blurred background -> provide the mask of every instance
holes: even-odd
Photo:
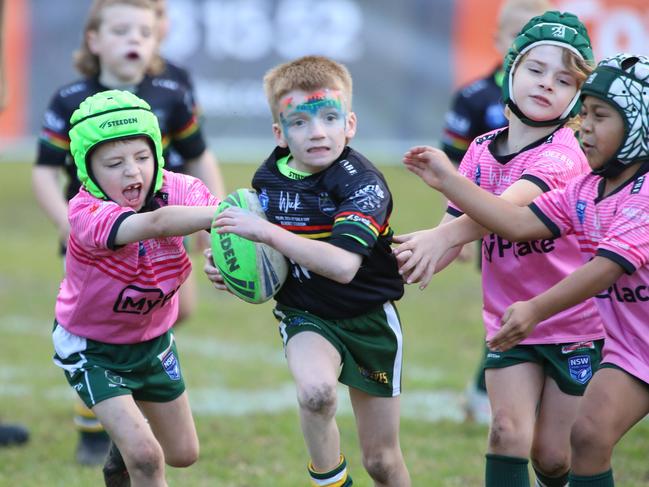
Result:
[[[354,76],[354,108],[360,118],[359,131],[354,145],[379,162],[397,162],[404,150],[414,142],[433,143],[438,138],[452,89],[483,74],[497,64],[497,53],[492,43],[500,0],[237,0],[168,0],[171,29],[163,49],[165,57],[188,69],[193,75],[211,147],[222,161],[258,161],[269,151],[270,120],[260,82],[264,72],[276,63],[312,52],[327,55],[346,63]],[[3,159],[32,159],[41,118],[54,89],[79,77],[72,67],[72,52],[78,47],[89,2],[76,0],[10,0],[7,6],[7,66],[9,106],[0,119],[0,147]],[[598,59],[622,50],[645,54],[649,48],[649,11],[646,0],[554,0],[555,7],[578,14],[587,24]]]

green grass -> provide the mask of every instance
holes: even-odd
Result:
[[[214,291],[202,276],[200,255],[194,255],[200,298],[198,311],[177,332],[180,353],[201,442],[201,460],[190,469],[167,469],[170,486],[307,486],[305,470],[307,459],[299,427],[290,376],[286,368],[270,303],[256,306],[245,304],[228,295]],[[100,469],[80,468],[72,461],[76,438],[71,416],[73,395],[60,370],[52,364],[50,335],[54,302],[62,272],[56,244],[56,233],[34,202],[29,183],[29,164],[0,163],[0,218],[2,234],[0,241],[0,333],[3,343],[0,359],[0,418],[23,422],[31,428],[32,440],[25,448],[0,449],[0,487],[85,486],[102,485]],[[405,344],[402,446],[415,486],[481,486],[487,428],[448,420],[435,422],[425,419],[444,405],[417,403],[419,414],[405,407],[413,397],[432,392],[449,392],[457,398],[475,369],[483,333],[479,318],[480,302],[479,278],[471,265],[458,264],[438,276],[424,292],[409,287],[399,307],[404,322]],[[431,225],[439,220],[444,201],[400,167],[384,168],[395,198],[393,224],[398,234]],[[636,426],[617,446],[614,461],[618,485],[639,486],[648,484],[649,421]],[[361,487],[372,485],[362,468],[353,419],[343,403],[339,421],[343,445],[356,484]],[[224,169],[229,188],[246,187],[255,167],[227,165]]]

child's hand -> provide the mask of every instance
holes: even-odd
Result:
[[[219,214],[214,220],[212,224],[212,228],[217,228],[218,233],[232,233],[256,242],[264,242],[265,231],[264,230],[269,223],[265,220],[254,214],[246,210],[235,207],[230,207]]]
[[[408,234],[400,235],[393,237],[393,241],[402,244],[393,250],[399,265],[399,271],[407,284],[420,283],[419,288],[423,290],[429,283],[434,273],[438,261],[445,254],[448,249],[444,242],[445,242],[438,234],[437,229],[429,229]]]
[[[540,320],[536,306],[530,301],[520,301],[509,306],[505,312],[501,321],[501,328],[498,332],[487,344],[489,349],[496,351],[505,351],[516,345],[531,333]]]
[[[208,248],[204,250],[203,254],[205,258],[205,263],[203,269],[207,277],[212,283],[216,289],[221,290],[229,291],[225,285],[223,278],[218,269],[214,264],[212,256],[212,250]]]
[[[430,186],[441,191],[443,187],[445,179],[450,175],[456,172],[455,168],[444,152],[438,149],[428,146],[417,146],[412,148],[404,154],[403,162],[407,169],[417,175]]]

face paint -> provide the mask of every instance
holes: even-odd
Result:
[[[325,110],[333,114],[338,113],[343,120],[345,119],[345,113],[343,109],[343,105],[341,91],[326,89],[310,93],[305,95],[305,101],[302,97],[288,96],[280,101],[280,106],[279,117],[284,131],[288,130],[292,121],[301,117],[312,118],[322,116],[321,111]]]

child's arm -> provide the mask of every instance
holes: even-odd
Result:
[[[562,311],[578,304],[592,297],[613,285],[624,272],[622,267],[608,258],[597,256],[596,257],[541,294],[527,301],[517,302],[511,305],[505,312],[501,321],[502,327],[499,331],[488,343],[489,348],[495,351],[504,351],[514,346],[531,333],[538,323]]]
[[[525,181],[519,181],[512,186],[518,185],[527,188],[509,202],[504,198],[493,195],[482,189],[458,173],[442,151],[431,147],[419,146],[411,149],[404,156],[403,162],[410,171],[416,174],[432,187],[444,193],[448,198],[456,203],[471,219],[497,234],[512,241],[526,241],[535,239],[552,237],[552,233],[534,214],[529,208],[517,205],[522,204],[525,199],[524,195],[532,192],[531,187],[535,184]]]
[[[244,210],[234,207],[230,207],[215,218],[213,226],[217,228],[219,233],[234,233],[248,239],[269,245],[294,262],[320,275],[340,283],[349,283],[357,273],[362,261],[362,256],[335,246],[328,243],[301,237]]]
[[[209,229],[216,210],[216,206],[167,206],[148,212],[131,214],[122,221],[118,228],[115,238],[115,245],[122,245],[148,239],[172,236],[181,236],[188,235],[203,229]]]
[[[462,246],[478,239],[490,231],[466,215],[456,218],[446,215],[438,227],[397,237],[393,240],[403,243],[394,250],[400,262],[400,271],[406,278],[406,283],[421,282],[420,288],[424,289],[434,274],[441,271],[456,258]],[[525,206],[531,202],[543,192],[536,184],[525,180],[518,180],[498,197],[518,206]],[[437,163],[445,170],[452,167],[446,156],[440,151],[427,147],[414,149],[431,149],[431,156],[440,159]],[[404,162],[408,168],[417,174],[434,187],[427,179],[428,173],[419,174],[411,168],[407,153]],[[544,231],[544,235],[537,235],[536,238],[551,236],[545,225],[541,224],[537,228]],[[479,188],[471,182],[472,187]],[[457,174],[454,169],[452,173]]]

